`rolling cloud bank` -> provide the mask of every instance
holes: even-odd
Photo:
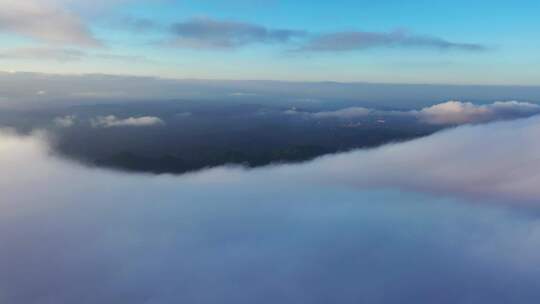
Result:
[[[83,167],[52,155],[44,133],[22,137],[6,131],[0,134],[0,165],[4,173],[0,177],[0,245],[0,268],[0,302],[11,303],[260,303],[427,303],[529,303],[540,295],[536,285],[540,274],[538,252],[540,222],[537,215],[540,175],[540,117],[458,128],[409,142],[325,157],[301,165],[285,165],[253,170],[225,167],[177,177],[130,174]]]

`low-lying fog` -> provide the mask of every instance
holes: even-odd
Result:
[[[409,142],[324,157],[305,164],[276,166],[253,170],[225,167],[182,176],[133,174],[88,168],[55,156],[48,144],[46,133],[36,132],[30,136],[20,136],[5,129],[0,136],[0,302],[37,304],[78,303],[431,303],[530,303],[539,297],[540,259],[536,253],[540,250],[540,220],[537,213],[540,194],[540,117],[512,121],[461,127]]]

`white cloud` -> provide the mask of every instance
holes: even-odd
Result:
[[[301,168],[291,168],[287,173],[295,180],[308,176],[325,181],[346,184],[368,189],[373,187],[396,188],[422,192],[489,200],[501,201],[510,204],[538,204],[540,176],[540,116],[526,119],[482,125],[466,126],[438,133],[434,135],[405,143],[388,145],[374,150],[360,151],[322,158]]]
[[[74,125],[76,121],[76,116],[72,115],[68,115],[63,117],[58,117],[53,120],[55,121],[53,121],[56,126],[66,128],[70,127]]]
[[[540,222],[536,213],[490,205],[469,204],[442,196],[473,198],[486,203],[493,201],[512,205],[528,202],[532,208],[538,207],[540,166],[540,118],[459,128],[423,139],[376,149],[326,157],[304,165],[288,165],[252,170],[221,168],[183,176],[130,174],[83,167],[53,156],[42,135],[26,137],[0,133],[0,245],[0,300],[6,303],[73,303],[82,298],[91,303],[262,303],[314,303],[323,298],[332,302],[401,303],[407,297],[417,303],[441,303],[441,293],[445,303],[534,303],[540,295],[537,285],[539,257]],[[275,291],[270,298],[266,293],[268,289]]]
[[[0,0],[0,31],[11,33],[28,37],[44,42],[53,44],[87,46],[99,46],[101,44],[93,35],[80,17],[67,9],[57,1],[37,0]]]
[[[512,101],[502,102],[497,102],[486,105],[476,105],[470,102],[448,101],[448,102],[432,106],[421,110],[416,114],[420,119],[430,124],[455,124],[478,123],[486,122],[508,118],[523,117],[529,116],[540,113],[540,106],[532,103]]]
[[[370,115],[388,116],[410,116],[415,117],[424,123],[436,125],[456,125],[482,123],[508,119],[513,119],[533,116],[540,113],[540,105],[526,102],[511,101],[495,102],[491,104],[477,105],[469,102],[453,101],[449,101],[416,111],[389,111],[370,109],[362,107],[351,107],[333,111],[311,112],[300,111],[295,108],[289,109],[283,113],[290,115],[302,115],[308,117],[320,119],[328,118],[349,119],[356,119],[366,117]],[[378,122],[384,122],[382,119]]]
[[[91,125],[96,128],[100,127],[104,128],[119,127],[143,127],[161,125],[165,125],[164,121],[157,117],[148,116],[140,117],[131,117],[123,119],[117,117],[113,115],[107,116],[102,116],[95,118],[91,120]]]

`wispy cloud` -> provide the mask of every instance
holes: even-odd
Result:
[[[140,117],[119,118],[113,115],[107,116],[102,116],[95,118],[91,120],[91,125],[96,128],[101,128],[124,127],[146,127],[150,126],[163,125],[165,124],[163,120],[157,117],[148,116]]]
[[[78,49],[63,48],[45,47],[30,47],[28,48],[20,48],[8,49],[0,50],[0,59],[18,59],[41,60],[53,60],[62,62],[69,61],[75,61],[80,60],[87,57],[87,53]]]
[[[161,31],[165,30],[164,26],[160,23],[152,19],[146,18],[141,18],[130,16],[128,16],[114,21],[113,26],[138,33],[141,33],[155,31]]]
[[[339,32],[317,35],[300,48],[299,51],[322,52],[335,52],[354,51],[380,47],[397,48],[425,48],[445,50],[482,51],[488,49],[481,44],[454,42],[437,37],[413,34],[405,31],[381,32],[349,31],[351,32]]]
[[[258,43],[283,43],[288,42],[295,38],[304,36],[306,32],[287,29],[274,29],[255,24],[233,21],[227,21],[208,18],[197,18],[182,22],[176,23],[171,26],[171,30],[174,36],[172,43],[175,47],[192,48],[207,48],[212,49],[233,48]]]
[[[66,115],[68,116],[58,117],[53,120],[53,122],[57,127],[66,128],[73,127],[71,126],[75,125],[77,118],[75,115]]]
[[[322,33],[313,32],[308,29],[294,29],[274,27],[268,27],[264,25],[233,20],[216,19],[208,17],[190,19],[170,24],[163,23],[155,19],[132,17],[125,17],[116,22],[118,26],[140,33],[147,31],[156,31],[168,37],[158,44],[191,49],[232,49],[257,44],[283,44],[295,42],[296,51],[327,52],[350,51],[378,47],[414,47],[447,50],[481,51],[488,49],[481,44],[455,42],[436,37],[412,34],[405,31],[383,32],[354,31],[346,32]],[[0,12],[0,31],[23,36],[58,47],[66,46],[94,47],[103,45],[102,41],[95,37],[85,19],[80,17],[94,5],[98,11],[108,10],[118,4],[131,1],[99,1],[89,6],[86,1],[72,0],[29,0],[25,1],[11,0],[0,0],[0,5],[4,8]]]
[[[360,50],[378,47],[408,48],[423,48],[443,50],[482,51],[489,49],[482,44],[454,42],[437,37],[413,34],[409,32],[400,30],[391,32],[370,32],[362,31],[336,32],[323,34],[311,32],[305,28],[301,30],[268,28],[262,25],[235,21],[228,21],[209,18],[196,18],[187,21],[175,23],[171,27],[174,38],[171,44],[175,46],[184,48],[219,49],[230,49],[257,43],[289,43],[294,41],[299,46],[295,51],[324,52],[335,52]],[[130,22],[131,26],[146,28],[157,28],[153,22],[135,19]]]
[[[28,60],[41,61],[46,60],[62,62],[66,62],[77,61],[87,59],[93,59],[110,61],[136,63],[153,63],[155,62],[144,56],[136,55],[122,55],[110,53],[99,53],[91,52],[77,48],[72,48],[50,47],[43,46],[43,47],[10,48],[4,49],[0,49],[0,60]]]

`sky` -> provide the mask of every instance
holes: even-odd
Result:
[[[59,303],[262,303],[441,303],[535,303],[539,302],[540,252],[540,76],[539,1],[346,0],[324,1],[301,0],[0,0],[0,108],[15,109],[4,113],[4,119],[30,128],[19,130],[0,126],[0,303],[54,304]],[[311,126],[328,119],[356,128],[363,125],[342,123],[376,116],[383,131],[390,124],[379,116],[422,123],[427,129],[451,126],[431,135],[372,148],[329,154],[297,164],[276,163],[258,168],[224,165],[182,175],[137,173],[92,166],[59,154],[57,134],[87,127],[130,148],[114,133],[128,128],[139,135],[168,127],[173,120],[198,119],[198,111],[163,114],[167,106],[183,99],[239,111],[245,103],[273,104],[279,116],[306,121]],[[112,148],[81,136],[81,149]],[[221,113],[216,110],[208,130],[220,127]],[[128,108],[131,101],[143,111],[150,107],[158,111],[146,114]],[[41,109],[28,119],[22,110]],[[144,148],[159,151],[159,140]],[[262,140],[274,140],[261,131]]]
[[[66,74],[83,74],[88,73],[155,76],[169,78],[310,81],[463,84],[540,85],[540,62],[537,55],[540,45],[537,33],[540,25],[535,12],[540,9],[540,3],[532,0],[473,2],[467,1],[413,0],[405,2],[392,0],[376,1],[241,0],[214,1],[208,0],[117,0],[113,1],[59,0],[0,0],[0,70]]]

